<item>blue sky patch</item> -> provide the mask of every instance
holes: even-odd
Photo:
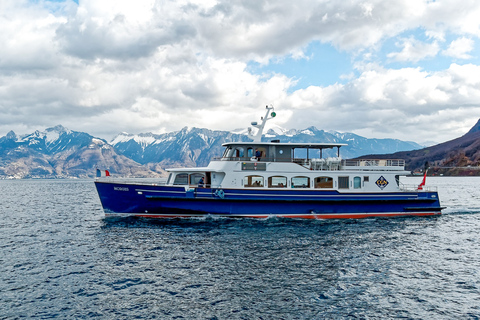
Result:
[[[296,86],[290,88],[290,92],[311,86],[326,86],[338,83],[345,83],[349,80],[341,76],[350,75],[353,71],[352,62],[350,56],[345,52],[339,52],[333,46],[315,41],[310,43],[304,53],[305,57],[296,59],[291,56],[271,60],[268,65],[263,65],[256,62],[250,62],[248,65],[248,71],[255,74],[274,73],[283,74],[298,81]]]

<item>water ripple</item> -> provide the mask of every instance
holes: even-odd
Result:
[[[56,181],[48,180],[0,181],[1,206],[0,215],[0,319],[34,318],[179,319],[340,319],[344,318],[475,319],[480,318],[480,243],[478,235],[480,211],[478,179],[434,178],[441,191],[442,204],[449,207],[441,217],[419,218],[310,221],[282,219],[202,219],[152,220],[137,218],[104,218],[92,181]]]

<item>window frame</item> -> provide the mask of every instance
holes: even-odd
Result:
[[[362,187],[362,178],[359,176],[355,176],[353,179],[353,188],[356,189],[361,189]]]
[[[188,185],[189,179],[189,174],[187,173],[177,173],[175,176],[173,183],[173,185]],[[177,182],[180,179],[185,179],[183,183],[183,181]],[[180,178],[181,176],[185,176],[184,178]]]
[[[348,176],[338,176],[338,180],[337,178],[338,184],[338,189],[350,189],[350,177]]]
[[[196,172],[194,173],[190,173],[188,176],[189,185],[192,186],[197,186],[201,178],[203,177],[204,181],[204,185],[205,183],[205,174],[203,173]],[[197,180],[196,177],[199,177]],[[193,177],[193,181],[192,179]]]
[[[268,188],[287,188],[287,177],[283,176],[271,176],[267,178],[268,184]],[[271,178],[282,179],[284,181],[282,186],[278,185],[280,184],[279,182],[277,185],[273,185],[272,181],[273,179]]]
[[[304,176],[295,176],[291,178],[291,187],[294,188],[310,188],[310,177]],[[299,185],[295,185],[294,183],[294,179],[307,179],[307,183],[305,184]]]
[[[265,183],[265,179],[263,176],[257,175],[247,175],[249,176],[244,176],[243,181],[243,187],[246,188],[264,187]],[[252,185],[257,182],[252,182],[252,178],[261,178],[261,185]]]
[[[327,176],[319,176],[314,178],[314,188],[317,189],[333,189],[334,187],[334,182],[333,177]],[[323,182],[322,181],[318,182],[317,179],[321,179],[324,178],[327,180]]]

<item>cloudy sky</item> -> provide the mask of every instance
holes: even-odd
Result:
[[[13,130],[20,135],[60,124],[75,131],[83,131],[108,140],[123,131],[131,133],[151,132],[158,133],[178,130],[185,126],[227,130],[245,127],[262,115],[265,105],[272,104],[278,114],[273,123],[287,129],[314,126],[320,129],[355,133],[368,137],[441,142],[463,135],[480,119],[480,1],[476,0],[352,0],[348,1],[320,0],[191,0],[77,0],[54,1],[38,0],[0,0],[0,137]]]

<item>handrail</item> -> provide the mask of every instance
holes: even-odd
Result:
[[[408,192],[434,192],[438,191],[438,187],[436,186],[422,186],[421,190],[420,188],[419,190],[418,185],[407,185],[402,183],[401,182],[399,187],[401,191]]]
[[[242,161],[246,162],[249,161],[270,162],[291,163],[295,163],[309,168],[313,170],[330,170],[333,166],[337,170],[343,167],[386,167],[405,168],[405,160],[401,159],[362,159],[358,160],[354,159],[349,159],[343,160],[339,158],[297,158],[283,158],[261,157],[259,161],[254,157],[219,157],[212,159],[216,161]]]
[[[94,178],[94,181],[103,182],[110,182],[122,184],[141,185],[147,185],[158,186],[165,185],[167,180],[166,178],[129,178],[115,177],[109,176],[107,177],[98,177]]]
[[[392,167],[390,166],[397,167],[404,167],[405,165],[405,160],[401,159],[362,159],[358,160],[350,159],[348,160],[343,160],[342,165],[345,166],[363,166],[367,167],[370,166],[381,166],[381,167],[385,166]]]

